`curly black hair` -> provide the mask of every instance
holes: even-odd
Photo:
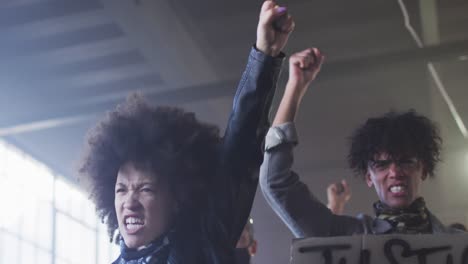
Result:
[[[425,172],[430,176],[434,175],[436,164],[441,160],[440,155],[442,142],[437,125],[428,118],[417,113],[413,109],[405,112],[399,112],[391,111],[379,117],[368,119],[365,124],[356,129],[350,140],[351,144],[348,156],[348,163],[355,174],[364,177],[368,168],[368,162],[375,158],[379,153],[386,152],[391,158],[412,157],[416,157],[422,162]]]
[[[119,169],[126,163],[130,162],[138,168],[151,171],[158,175],[158,179],[167,183],[171,193],[176,200],[180,212],[188,211],[197,212],[199,208],[206,200],[206,187],[214,173],[214,165],[220,140],[219,131],[217,127],[199,122],[193,113],[174,107],[151,107],[141,95],[135,94],[129,96],[125,102],[119,105],[88,132],[84,154],[79,164],[78,173],[79,180],[88,186],[91,200],[95,203],[97,213],[103,223],[107,224],[111,242],[118,225],[114,204],[114,190]]]

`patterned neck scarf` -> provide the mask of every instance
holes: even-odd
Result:
[[[432,229],[427,208],[426,208],[424,199],[421,197],[415,200],[409,207],[402,209],[391,208],[385,204],[380,201],[374,203],[374,207],[375,213],[377,218],[384,220],[388,222],[393,226],[392,230],[388,233],[411,234],[417,234],[432,233]]]
[[[139,249],[132,249],[127,247],[122,238],[120,241],[120,249],[121,253],[119,257],[113,264],[161,264],[172,263],[169,261],[170,245],[168,236],[161,236],[161,237],[149,244]]]

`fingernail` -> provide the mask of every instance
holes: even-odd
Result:
[[[278,13],[282,13],[286,11],[288,9],[285,7],[278,7],[277,10]]]

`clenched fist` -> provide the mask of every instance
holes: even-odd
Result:
[[[293,30],[295,25],[292,17],[288,13],[286,7],[279,6],[272,0],[268,0],[263,3],[261,10],[257,30],[257,38],[256,45],[257,49],[270,56],[277,56],[279,54],[286,44],[290,34]]]

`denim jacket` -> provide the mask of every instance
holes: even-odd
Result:
[[[154,256],[153,260],[165,258],[165,263],[176,264],[180,263],[213,264],[234,264],[234,249],[250,213],[258,182],[258,175],[263,156],[262,149],[262,144],[269,126],[268,113],[284,58],[284,54],[274,57],[267,56],[253,47],[250,52],[247,65],[239,83],[233,102],[233,106],[221,145],[219,147],[219,159],[216,165],[216,176],[211,188],[208,192],[210,196],[210,202],[202,212],[186,215],[188,226],[176,226],[173,234],[169,240],[169,253],[165,256]]]
[[[250,52],[247,65],[239,83],[233,102],[233,106],[224,136],[220,152],[220,159],[217,176],[218,181],[213,184],[213,205],[212,215],[208,216],[206,226],[208,230],[204,233],[213,234],[209,238],[210,250],[228,258],[219,260],[215,263],[225,264],[234,263],[234,249],[249,216],[258,184],[260,166],[263,160],[262,146],[267,131],[270,126],[268,118],[269,111],[284,58],[283,53],[276,57],[267,56],[253,47]]]
[[[264,161],[261,167],[260,174],[260,185],[265,198],[273,209],[288,227],[296,238],[312,237],[343,236],[357,234],[383,234],[389,232],[392,227],[387,221],[369,216],[361,214],[356,217],[337,215],[334,214],[311,193],[307,187],[300,179],[297,173],[291,170],[293,162],[293,147],[297,145],[298,139],[295,127],[293,123],[286,123],[270,128],[266,137]],[[455,230],[445,227],[433,214],[429,213],[433,233],[455,233]]]

